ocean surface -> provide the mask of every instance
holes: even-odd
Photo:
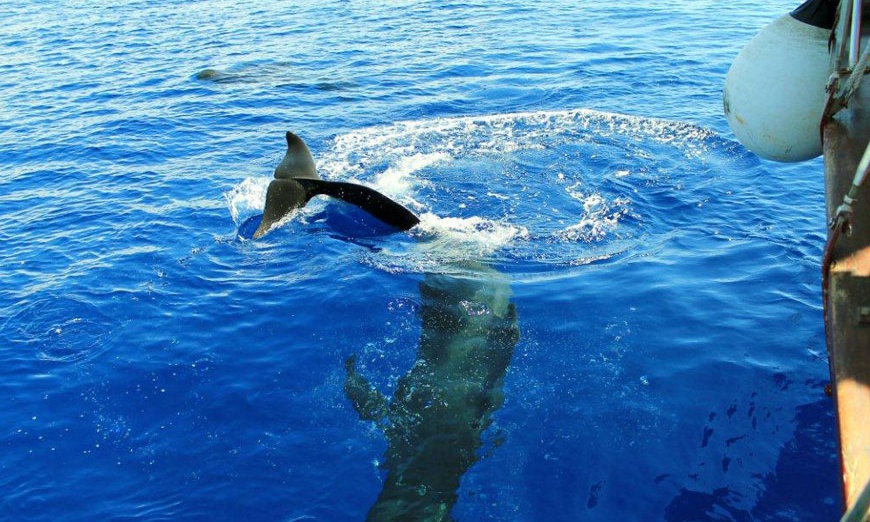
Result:
[[[820,262],[825,232],[822,161],[791,165],[763,162],[736,142],[721,113],[721,88],[730,62],[754,33],[799,2],[636,1],[410,2],[330,1],[3,1],[0,5],[0,500],[0,521],[363,520],[392,489],[394,520],[413,510],[460,521],[726,521],[835,520],[841,508],[832,401],[823,391],[828,378],[820,295]],[[324,179],[364,183],[398,200],[422,218],[414,230],[393,233],[353,206],[319,197],[258,241],[246,240],[243,223],[259,214],[288,129],[305,139]],[[366,398],[391,401],[388,416],[366,417],[347,386],[351,369],[376,390]]]

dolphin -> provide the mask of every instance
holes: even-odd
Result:
[[[315,163],[310,151],[302,139],[292,132],[286,132],[287,150],[284,157],[274,172],[275,179],[271,182],[267,190],[264,213],[260,224],[253,234],[253,238],[257,239],[267,233],[273,225],[292,211],[305,206],[312,197],[323,195],[334,197],[359,207],[385,223],[401,230],[408,230],[419,223],[419,218],[405,207],[373,189],[358,184],[322,180],[316,172]]]
[[[471,277],[429,274],[420,285],[422,329],[416,361],[410,370],[400,378],[390,401],[357,371],[356,356],[352,355],[346,362],[345,393],[362,420],[377,422],[384,432],[388,442],[382,466],[387,472],[381,493],[367,515],[368,521],[447,521],[458,496],[461,476],[477,461],[483,433],[492,422],[492,415],[503,403],[503,381],[519,336],[516,306],[510,301],[511,293],[505,277],[494,270],[478,265]]]

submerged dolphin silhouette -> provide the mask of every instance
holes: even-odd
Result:
[[[311,198],[320,195],[325,195],[337,198],[357,206],[387,224],[402,230],[407,230],[419,223],[419,218],[403,206],[371,188],[351,183],[321,180],[316,171],[314,160],[307,146],[295,133],[286,132],[287,150],[283,159],[275,170],[274,177],[267,190],[265,207],[261,223],[253,234],[254,239],[261,237],[276,223],[294,209],[304,207]]]
[[[384,430],[388,445],[382,466],[387,472],[381,493],[368,514],[369,521],[436,521],[451,520],[450,513],[456,501],[461,477],[477,460],[483,433],[492,422],[492,415],[503,403],[503,380],[519,336],[516,307],[510,301],[511,292],[505,277],[491,269],[481,267],[475,269],[474,279],[442,275],[428,275],[420,285],[422,330],[417,358],[411,370],[399,380],[392,401],[379,392],[356,370],[356,355],[346,361],[345,393],[363,420],[378,421]]]

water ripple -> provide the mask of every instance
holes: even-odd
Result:
[[[41,361],[75,364],[95,359],[110,349],[118,323],[102,313],[98,307],[83,299],[66,296],[48,296],[38,297],[14,309],[13,313],[6,321],[3,328],[4,334],[13,347],[18,346],[16,357],[23,358],[33,357]]]

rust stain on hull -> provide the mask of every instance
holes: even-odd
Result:
[[[851,236],[841,235],[833,251],[826,301],[828,333],[828,352],[837,413],[845,501],[848,507],[853,504],[870,478],[870,186],[864,184],[854,208]],[[870,133],[870,105],[867,94],[870,89],[862,88],[847,109],[843,110],[824,127],[824,144],[827,214],[829,218],[834,215],[844,196],[851,186],[858,163],[866,147]]]

